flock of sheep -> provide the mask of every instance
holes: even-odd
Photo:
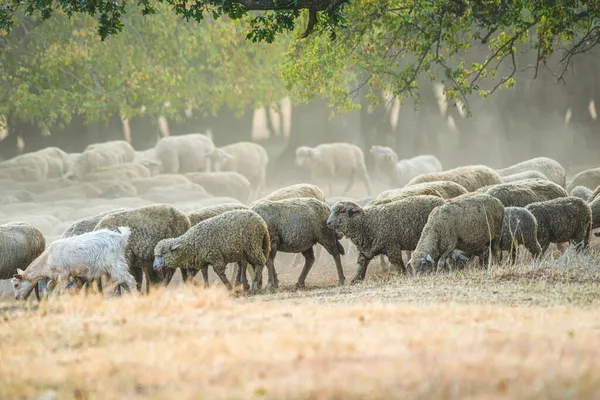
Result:
[[[502,251],[508,251],[513,264],[521,244],[538,260],[553,242],[559,247],[568,242],[579,251],[587,249],[592,229],[600,227],[600,168],[586,170],[567,183],[565,170],[558,162],[541,156],[497,171],[481,164],[444,170],[436,156],[424,155],[401,161],[389,147],[373,146],[370,151],[380,172],[393,188],[372,197],[372,185],[361,148],[347,143],[324,144],[313,148],[303,146],[296,149],[296,166],[311,170],[311,182],[287,186],[265,195],[268,154],[258,143],[242,142],[218,148],[202,133],[161,138],[154,148],[137,153],[125,140],[89,145],[81,154],[68,154],[57,148],[48,148],[0,162],[0,279],[11,279],[15,299],[25,299],[34,291],[39,300],[41,290],[61,292],[72,289],[112,283],[112,293],[141,290],[144,276],[148,286],[168,284],[178,267],[185,282],[201,272],[207,286],[209,265],[228,289],[238,285],[254,292],[262,290],[263,266],[267,268],[267,289],[278,289],[279,283],[274,261],[278,252],[302,254],[305,263],[295,285],[301,288],[323,247],[335,262],[339,284],[346,282],[341,258],[352,250],[359,265],[352,282],[364,280],[370,260],[385,255],[398,274],[419,274],[464,267],[466,261],[478,256],[481,265],[502,261]],[[335,182],[346,183],[345,195],[358,180],[364,185],[367,196],[357,199],[333,196]],[[230,263],[235,264],[231,282],[225,271]],[[327,196],[316,184],[328,188]]]

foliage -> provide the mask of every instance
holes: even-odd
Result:
[[[126,117],[141,115],[143,105],[147,113],[179,117],[188,106],[204,114],[215,114],[223,105],[240,112],[249,106],[273,103],[281,98],[284,88],[277,71],[285,46],[285,36],[270,44],[245,45],[247,25],[241,21],[234,21],[224,18],[218,21],[204,21],[201,31],[195,22],[187,22],[164,4],[155,4],[156,14],[149,19],[136,5],[126,6],[122,22],[126,27],[121,34],[109,37],[104,41],[97,35],[98,23],[92,17],[80,14],[69,17],[66,13],[59,11],[51,18],[41,24],[39,18],[16,15],[17,24],[10,34],[0,35],[0,75],[0,115],[10,115],[18,119],[35,122],[46,130],[56,124],[68,123],[74,115],[80,115],[88,122],[106,121],[111,116],[120,114]]]

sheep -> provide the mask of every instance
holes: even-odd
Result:
[[[420,195],[436,196],[442,199],[444,198],[442,194],[435,189],[425,186],[418,185],[421,186],[416,190],[410,190],[414,187],[409,187],[401,189],[397,189],[392,192],[387,190],[386,197],[382,198],[377,198],[369,202],[367,206],[375,206],[379,205],[386,204],[399,200]]]
[[[397,189],[393,189],[382,192],[376,199],[381,201],[398,197],[403,197],[415,195],[436,195],[441,197],[444,199],[450,199],[468,193],[468,191],[461,185],[451,181],[434,181],[416,184]]]
[[[491,254],[495,261],[499,261],[499,249],[504,217],[504,207],[498,199],[485,194],[473,194],[469,193],[450,200],[433,210],[429,216],[410,262],[414,274],[421,273],[432,269],[437,263],[437,272],[444,268],[446,260],[456,249],[479,256],[481,266],[484,267]]]
[[[99,197],[109,199],[113,199],[127,197],[136,197],[138,194],[137,190],[135,186],[129,182],[120,182],[103,181],[99,182],[94,182],[92,185],[101,190]]]
[[[52,215],[40,214],[33,215],[30,214],[26,215],[20,215],[18,218],[18,222],[25,223],[29,224],[35,227],[45,234],[50,234],[54,226],[58,225],[61,221],[57,218]],[[11,219],[0,220],[0,224],[6,224],[14,222],[17,218],[13,216]]]
[[[538,225],[537,237],[542,249],[542,255],[545,253],[550,243],[557,243],[569,242],[574,245],[577,251],[580,251],[588,248],[590,235],[592,227],[592,211],[589,204],[586,201],[572,196],[529,204],[526,207],[536,218]]]
[[[198,172],[185,174],[185,177],[191,181],[205,188],[207,192],[215,196],[230,196],[243,202],[247,202],[250,196],[251,184],[245,176],[236,172]]]
[[[0,163],[0,168],[8,166],[22,166],[31,167],[36,169],[40,168],[44,179],[51,178],[58,178],[62,176],[65,171],[65,164],[67,153],[56,147],[49,147],[33,152],[20,155],[4,162]]]
[[[545,179],[547,179],[555,183],[564,188],[566,184],[566,172],[563,166],[553,159],[546,157],[539,157],[521,162],[503,169],[498,169],[497,172],[503,177],[507,177],[512,175],[529,171],[537,171],[543,174]]]
[[[595,188],[592,193],[588,196],[587,201],[590,202],[591,202],[597,198],[600,193],[600,186],[599,186]]]
[[[482,187],[502,183],[500,175],[492,169],[483,165],[474,165],[470,166],[460,167],[438,173],[432,173],[420,175],[412,179],[406,186],[412,186],[421,183],[437,181],[451,181],[459,184],[464,187],[467,191],[472,192]]]
[[[345,252],[338,239],[336,232],[327,226],[330,209],[326,203],[313,198],[293,198],[276,201],[262,200],[253,204],[251,209],[259,214],[265,221],[269,230],[271,251],[267,262],[268,274],[268,289],[278,289],[278,280],[274,264],[274,259],[278,251],[290,253],[302,253],[305,259],[305,264],[296,284],[297,288],[304,287],[306,278],[315,260],[313,246],[319,242],[334,258],[338,275],[338,281],[341,286],[344,282],[345,278],[341,262],[341,257]],[[255,273],[259,275],[259,289],[262,275],[262,269]],[[246,273],[242,271],[242,278]]]
[[[517,250],[518,246],[522,244],[535,258],[542,254],[542,249],[537,238],[538,224],[534,215],[528,209],[521,207],[505,207],[502,231],[500,242],[500,251],[509,251],[512,264],[516,263]]]
[[[29,224],[19,222],[0,225],[0,279],[9,279],[16,273],[18,269],[24,269],[44,251],[46,244],[45,238],[41,231]],[[36,299],[40,300],[38,287],[36,285],[35,290]]]
[[[162,165],[156,155],[154,147],[146,150],[142,151],[136,151],[135,162],[144,165],[150,172],[151,176],[159,175],[162,171]]]
[[[255,271],[259,271],[266,264],[270,249],[270,238],[266,222],[256,213],[247,209],[239,209],[222,213],[196,224],[181,236],[164,239],[158,242],[154,249],[154,259],[153,266],[157,271],[166,268],[173,270],[179,267],[182,271],[201,269],[206,272],[208,265],[212,265],[215,272],[229,290],[232,286],[225,273],[225,268],[228,263],[244,261],[251,264]],[[257,279],[256,274],[253,279],[253,288],[257,288]]]
[[[64,178],[57,178],[38,182],[21,182],[10,185],[11,188],[26,190],[34,194],[40,194],[52,190],[62,189],[77,185],[74,181]]]
[[[205,198],[210,196],[202,186],[190,183],[185,185],[177,185],[165,187],[156,187],[149,190],[141,196],[141,198],[155,202],[164,203],[176,203],[182,201],[195,201],[199,199]]]
[[[377,255],[386,254],[399,275],[407,272],[402,259],[402,250],[414,250],[417,245],[422,230],[427,222],[429,214],[437,207],[442,205],[446,202],[438,196],[424,196],[419,195],[377,206],[369,206],[362,208],[357,204],[352,202],[338,202],[331,209],[327,224],[330,228],[339,230],[352,241],[359,251],[357,262],[359,266],[351,283],[357,283],[364,280],[369,262]]]
[[[108,180],[117,181],[128,181],[136,179],[147,178],[151,176],[150,170],[142,164],[134,162],[124,163],[103,167],[96,170],[83,176],[82,180],[89,182]]]
[[[367,191],[367,195],[371,195],[371,182],[366,168],[363,151],[358,146],[347,143],[332,143],[328,144],[322,144],[314,148],[303,146],[297,148],[295,153],[297,166],[309,169],[311,174],[311,180],[316,181],[322,179],[328,183],[329,195],[333,195],[333,182],[343,178],[348,178],[349,180],[343,194],[346,194],[352,187],[356,177],[362,182]]]
[[[44,202],[55,201],[65,199],[77,199],[96,198],[100,197],[102,191],[93,185],[88,183],[86,183],[62,189],[58,189],[49,191],[35,196],[35,200],[38,202]]]
[[[99,221],[107,215],[132,210],[129,208],[119,208],[103,212],[78,220],[73,223],[62,233],[61,238],[66,238],[75,236],[90,232],[94,230]]]
[[[584,186],[593,189],[600,185],[600,168],[593,168],[582,171],[575,175],[571,181],[567,183],[567,189],[570,193],[576,186]]]
[[[102,143],[90,144],[86,148],[71,166],[71,170],[64,176],[70,179],[81,179],[86,175],[96,171],[104,167],[133,162],[135,155],[135,151],[131,145],[126,141],[122,140],[115,140]]]
[[[511,174],[513,175],[502,176],[502,181],[505,183],[531,179],[538,179],[550,181],[547,176],[538,171],[532,170],[530,171],[524,171],[519,173]]]
[[[162,137],[157,143],[154,149],[155,155],[162,166],[162,174],[185,173],[207,171],[207,161],[210,154],[215,150],[215,146],[213,142],[208,136],[197,133],[183,135]]]
[[[413,178],[421,174],[441,172],[442,168],[441,162],[434,155],[421,155],[406,159],[398,160],[398,156],[391,148],[383,146],[372,146],[370,152],[374,157],[376,168],[384,173],[392,185],[402,187]]]
[[[283,187],[272,192],[261,199],[262,200],[274,201],[287,199],[292,198],[304,198],[302,197],[313,198],[325,202],[326,200],[325,194],[323,192],[320,188],[311,184],[301,183]]]
[[[211,155],[211,162],[215,172],[224,171],[230,171],[239,173],[247,178],[254,192],[252,197],[255,199],[260,197],[261,192],[266,188],[266,173],[269,160],[268,154],[264,147],[256,143],[248,142],[240,142],[217,148]]]
[[[63,292],[69,284],[69,277],[78,277],[87,280],[99,279],[103,276],[108,276],[120,286],[124,285],[127,290],[135,290],[135,282],[133,276],[129,273],[125,255],[125,251],[131,232],[128,227],[118,227],[116,231],[105,229],[99,230],[68,238],[60,239],[54,242],[23,271],[19,268],[11,280],[16,300],[26,298],[38,281],[44,278],[48,278],[58,282],[59,286],[59,292]]]
[[[592,229],[596,230],[594,229],[600,228],[600,197],[597,197],[590,202],[588,202],[588,203],[592,212]],[[600,232],[595,232],[594,235],[596,236],[600,236]]]
[[[132,180],[130,182],[136,189],[139,195],[143,195],[150,190],[156,187],[165,187],[179,185],[187,186],[192,187],[196,186],[189,179],[182,175],[172,174],[160,174],[152,177]]]
[[[155,246],[160,240],[180,236],[190,228],[190,222],[186,215],[172,206],[161,204],[157,204],[119,212],[114,212],[103,217],[96,226],[95,230],[106,229],[115,229],[120,226],[128,226],[131,230],[131,236],[126,251],[126,256],[130,269],[134,276],[137,283],[137,290],[141,291],[143,273],[147,274],[148,290],[151,284],[157,284],[162,280],[168,283],[171,276],[162,277],[156,274],[152,267]],[[185,271],[182,271],[185,279]]]
[[[32,165],[34,166],[15,166],[3,168],[0,169],[0,179],[11,179],[16,180],[22,182],[37,182],[42,181],[46,179],[46,175],[40,166]]]
[[[587,201],[589,201],[593,200],[594,192],[593,190],[584,186],[575,186],[570,192],[570,196],[578,197]]]
[[[505,207],[524,207],[531,203],[549,200],[568,196],[567,191],[562,187],[550,181],[533,179],[499,184],[488,187],[479,189],[478,192],[487,194],[499,199]]]

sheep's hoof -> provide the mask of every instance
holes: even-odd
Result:
[[[364,280],[359,277],[355,277],[351,280],[351,284],[358,284],[364,282],[362,281]]]
[[[300,290],[305,288],[305,284],[303,283],[297,282],[295,285],[295,289],[298,290]]]
[[[266,292],[270,293],[274,293],[277,292],[278,288],[277,286],[273,285],[267,285],[266,290]]]
[[[345,279],[340,279],[338,282],[338,286],[344,286],[345,282]]]

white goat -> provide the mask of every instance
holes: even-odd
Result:
[[[56,240],[37,258],[24,271],[19,269],[11,280],[16,300],[25,299],[40,279],[47,278],[58,281],[60,292],[65,290],[69,284],[69,277],[80,277],[89,281],[105,276],[111,277],[119,287],[123,285],[129,291],[136,288],[135,281],[129,270],[125,255],[125,249],[132,230],[127,227],[119,227],[118,232],[107,229],[98,230],[71,237]]]

